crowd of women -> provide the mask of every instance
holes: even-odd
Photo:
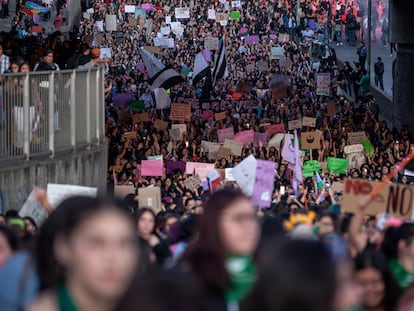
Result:
[[[54,209],[50,208],[45,192],[35,188],[36,196],[50,216],[40,227],[29,217],[22,219],[16,212],[10,211],[0,217],[0,304],[2,310],[230,310],[302,310],[315,311],[370,310],[374,311],[411,310],[414,304],[414,225],[384,214],[372,216],[362,205],[353,215],[343,212],[342,193],[327,186],[318,187],[315,177],[305,180],[301,190],[292,187],[288,164],[283,159],[280,146],[267,147],[265,142],[244,145],[241,154],[212,160],[203,142],[216,142],[218,129],[233,128],[235,133],[252,128],[257,133],[266,132],[266,124],[283,124],[287,130],[290,122],[308,117],[316,118],[314,128],[322,131],[323,140],[320,147],[303,155],[302,162],[315,159],[322,163],[329,157],[343,158],[352,132],[364,132],[373,148],[366,151],[362,165],[355,166],[344,174],[320,171],[328,185],[342,182],[345,176],[379,181],[386,177],[410,151],[412,138],[407,128],[392,129],[379,119],[379,109],[369,91],[369,82],[362,64],[339,66],[330,42],[342,43],[342,33],[345,29],[350,44],[354,44],[359,15],[356,4],[339,1],[336,6],[327,0],[281,1],[251,1],[236,3],[235,8],[242,16],[221,24],[209,18],[208,8],[220,12],[232,11],[230,2],[191,2],[188,19],[179,19],[184,32],[169,32],[168,37],[174,40],[174,46],[160,51],[154,48],[154,40],[166,23],[166,15],[175,23],[173,1],[152,1],[152,8],[132,22],[122,2],[93,3],[82,19],[78,36],[71,44],[59,46],[60,35],[54,36],[55,59],[60,68],[90,67],[104,63],[106,67],[106,121],[109,152],[108,188],[131,184],[136,191],[118,200],[86,197],[70,197]],[[170,128],[169,108],[160,110],[149,83],[148,71],[143,65],[139,48],[146,46],[166,65],[171,65],[186,81],[168,90],[169,102],[205,97],[205,83],[191,84],[195,56],[203,49],[204,37],[223,37],[227,50],[227,78],[216,80],[207,97],[210,101],[229,101],[231,106],[212,108],[213,112],[225,112],[225,118],[218,121],[193,113],[182,138],[173,141],[168,130],[154,127],[154,119],[164,120]],[[162,176],[141,176],[138,168],[142,160],[159,155],[166,161],[214,162],[217,169],[232,168],[250,155],[277,163],[271,208],[258,210],[234,182],[223,182],[216,190],[185,186],[185,172],[174,170]],[[137,203],[138,187],[161,187],[160,213]],[[120,95],[130,95],[134,102],[142,100],[150,121],[135,121],[138,114],[127,105],[118,105],[116,98]],[[330,73],[329,95],[317,95],[316,73]],[[286,95],[271,91],[274,75],[286,77]],[[117,32],[105,31],[105,14],[116,13]],[[101,59],[99,49],[110,48],[112,61]],[[411,178],[402,172],[393,181],[408,184]],[[256,44],[245,44],[246,30],[248,35],[260,37]],[[282,47],[282,54],[272,58],[274,47]],[[335,111],[329,111],[327,103],[334,103]],[[143,5],[130,1],[127,5]]]

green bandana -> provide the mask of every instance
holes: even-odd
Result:
[[[228,272],[230,276],[230,287],[226,294],[226,302],[238,302],[242,300],[247,297],[251,290],[257,278],[257,273],[255,264],[253,260],[252,256],[246,255],[232,255],[227,258],[226,267]]]
[[[76,306],[65,285],[62,285],[58,287],[56,291],[59,309],[59,311],[78,311],[78,309]]]
[[[398,259],[391,259],[389,262],[389,267],[393,275],[397,281],[401,288],[406,288],[413,282],[414,278],[414,273],[411,273],[408,271],[399,263]]]

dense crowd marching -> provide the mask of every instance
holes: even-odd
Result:
[[[371,92],[365,64],[364,24],[365,4],[346,1],[311,0],[185,2],[162,0],[146,3],[127,1],[82,2],[82,17],[78,31],[65,39],[62,33],[34,37],[28,32],[22,34],[20,21],[9,34],[4,34],[0,71],[47,70],[105,68],[105,96],[108,149],[108,188],[118,200],[77,196],[52,207],[44,190],[35,188],[35,196],[49,216],[44,224],[10,210],[0,217],[0,304],[2,310],[154,310],[307,310],[311,311],[348,310],[411,310],[414,304],[414,225],[405,219],[381,212],[373,213],[368,200],[343,205],[344,180],[348,178],[385,183],[393,171],[392,183],[409,187],[413,173],[409,164],[405,170],[397,169],[412,152],[412,137],[406,126],[401,129],[389,128],[386,121],[380,119],[380,111]],[[270,190],[265,207],[251,200],[255,195],[234,173],[245,163],[250,163],[244,173],[259,172],[259,163],[272,163]],[[356,45],[359,40],[359,63],[339,65],[333,46]],[[145,195],[143,190],[159,189],[157,196]],[[160,75],[166,79],[160,87],[153,87]],[[303,133],[312,133],[316,141],[307,139]],[[385,11],[387,4],[378,1],[378,7]],[[303,150],[305,140],[313,146]],[[220,135],[231,132],[227,141]],[[319,79],[329,77],[325,84]],[[295,135],[291,143],[289,133]]]

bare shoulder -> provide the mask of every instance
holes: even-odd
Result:
[[[58,308],[55,294],[53,292],[49,291],[42,294],[35,299],[29,306],[27,310],[28,311],[59,311]]]

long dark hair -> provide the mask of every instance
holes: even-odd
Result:
[[[397,282],[394,278],[389,268],[386,260],[384,256],[379,252],[373,249],[369,248],[358,254],[354,260],[355,270],[357,272],[368,268],[372,268],[380,272],[383,281],[385,285],[385,296],[383,300],[383,306],[386,311],[391,311],[395,309],[397,303],[402,291]]]
[[[142,207],[137,210],[135,214],[135,224],[137,231],[138,229],[138,223],[140,219],[145,213],[149,213],[153,216],[154,220],[154,224],[153,233],[155,232],[155,225],[156,217],[155,212],[151,209],[146,207]]]
[[[230,205],[234,202],[239,200],[248,199],[241,191],[229,188],[225,188],[214,193],[204,205],[204,213],[200,218],[198,223],[197,240],[189,246],[180,261],[183,264],[189,264],[192,270],[200,279],[209,291],[220,295],[224,294],[229,283],[229,275],[225,266],[226,251],[221,239],[218,227],[218,221],[222,212]]]
[[[36,266],[39,278],[41,290],[50,289],[55,287],[65,281],[66,273],[64,268],[57,260],[54,253],[54,245],[57,237],[70,237],[83,221],[105,210],[113,210],[123,214],[129,219],[128,208],[119,201],[80,196],[74,196],[63,201],[50,216],[41,228],[37,241],[35,250]]]

